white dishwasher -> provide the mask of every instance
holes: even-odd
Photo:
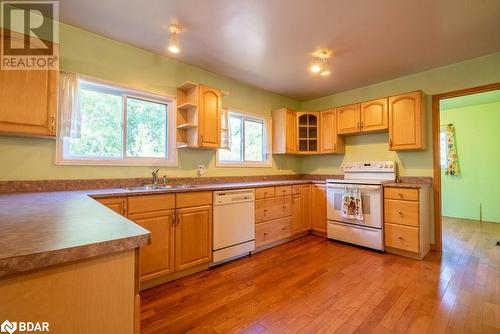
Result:
[[[217,191],[213,193],[214,200],[213,219],[213,264],[218,264],[247,254],[255,249],[255,193],[254,189],[241,189],[243,190]]]

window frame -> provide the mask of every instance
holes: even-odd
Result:
[[[59,115],[58,127],[57,131],[55,165],[88,165],[131,166],[178,166],[178,154],[176,144],[176,103],[175,98],[168,96],[151,93],[128,87],[107,81],[82,75],[79,75],[80,85],[87,85],[92,88],[99,88],[95,91],[111,94],[121,95],[122,99],[122,108],[121,112],[122,122],[122,156],[117,158],[107,157],[81,157],[68,155],[68,138],[63,138],[60,134],[60,126],[62,123]],[[128,107],[127,102],[128,98],[161,104],[165,104],[167,109],[166,122],[166,141],[165,146],[167,154],[166,158],[146,157],[133,157],[127,156],[127,112]]]
[[[443,169],[447,169],[448,166],[447,165],[448,148],[447,143],[448,139],[447,137],[447,133],[445,129],[440,129],[440,141],[439,139],[440,145],[440,151],[439,149],[440,155],[440,168]],[[444,152],[444,156],[442,155],[443,151],[442,144],[442,137],[444,133],[445,139],[445,145]],[[444,165],[442,164],[443,160],[444,159],[445,159],[445,163]]]
[[[240,167],[245,168],[264,167],[272,167],[272,151],[271,140],[272,136],[271,129],[271,121],[270,117],[262,115],[240,111],[235,109],[229,108],[227,112],[228,116],[227,123],[230,128],[230,119],[231,115],[238,115],[242,120],[241,156],[243,160],[239,161],[228,161],[220,160],[220,149],[217,149],[216,154],[216,167]],[[246,119],[252,121],[262,122],[263,126],[263,153],[266,158],[262,161],[245,161],[245,122]]]

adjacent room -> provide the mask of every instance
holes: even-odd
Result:
[[[356,0],[147,0],[0,0],[0,333],[112,334],[195,333],[500,333],[500,180],[496,175],[500,161],[500,0]]]

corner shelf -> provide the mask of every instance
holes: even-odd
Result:
[[[191,110],[197,108],[197,104],[189,102],[185,102],[185,103],[178,105],[177,108],[179,110],[186,111]]]
[[[181,124],[177,126],[177,129],[186,129],[197,128],[197,125],[195,124],[187,123],[183,123],[185,124]]]

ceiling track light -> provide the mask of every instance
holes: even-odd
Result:
[[[329,50],[325,49],[315,51],[312,55],[313,57],[313,61],[310,66],[310,71],[314,74],[318,74],[324,77],[328,76],[331,73],[329,69],[328,62],[329,57],[330,59],[331,53]]]
[[[180,50],[179,35],[182,30],[181,26],[177,24],[170,24],[168,28],[170,32],[170,38],[168,46],[168,51],[176,54],[180,52]]]

